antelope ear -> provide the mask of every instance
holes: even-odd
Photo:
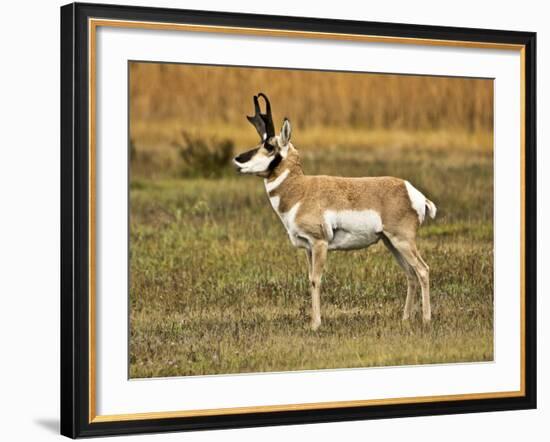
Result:
[[[283,147],[287,146],[290,141],[291,137],[292,128],[291,127],[290,121],[286,118],[285,117],[283,124],[280,135],[280,141],[281,147]]]

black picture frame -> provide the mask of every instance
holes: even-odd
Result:
[[[61,264],[61,434],[72,438],[123,434],[229,428],[433,415],[536,408],[536,127],[536,33],[522,32],[324,19],[142,7],[74,3],[61,7]],[[89,159],[87,147],[89,138],[88,57],[88,21],[90,17],[96,18],[264,29],[276,29],[325,33],[336,33],[523,45],[525,65],[524,185],[525,189],[524,219],[525,247],[524,261],[525,319],[524,353],[525,396],[352,407],[251,413],[227,415],[113,421],[109,422],[90,422],[89,368],[89,222]]]

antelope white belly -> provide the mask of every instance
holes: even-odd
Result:
[[[373,210],[363,210],[359,211],[349,210],[337,211],[327,210],[324,214],[329,250],[347,250],[365,248],[377,242],[383,229],[382,221],[379,213]]]

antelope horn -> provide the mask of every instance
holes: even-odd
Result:
[[[262,140],[263,141],[267,139],[267,132],[265,122],[262,117],[258,100],[258,96],[254,96],[253,99],[254,103],[255,113],[253,116],[247,116],[248,121],[255,127]]]
[[[255,112],[254,116],[247,116],[248,121],[255,127],[262,141],[274,136],[275,134],[271,111],[270,103],[266,95],[262,93],[257,94],[259,95],[253,97],[254,103]],[[258,97],[263,98],[266,104],[266,114],[262,114],[260,108]]]
[[[272,116],[270,101],[266,95],[260,92],[257,97],[261,97],[264,99],[266,106],[266,114],[262,115],[263,120],[264,119],[266,127],[266,130],[268,138],[271,137],[275,136],[275,132],[274,127]]]

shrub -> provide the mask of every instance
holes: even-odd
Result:
[[[184,163],[181,170],[181,175],[185,177],[195,177],[218,178],[227,173],[230,169],[230,162],[233,156],[234,142],[229,139],[218,140],[215,138],[206,139],[197,135],[192,135],[185,131],[181,131],[181,141],[174,141],[173,145],[177,150],[180,157]]]

